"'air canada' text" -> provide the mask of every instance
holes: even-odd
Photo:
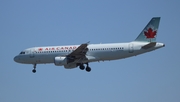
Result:
[[[78,47],[74,46],[69,46],[71,47],[52,47],[42,48],[38,48],[38,51],[44,51],[57,50],[74,50]]]

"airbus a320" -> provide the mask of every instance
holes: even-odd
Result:
[[[58,46],[54,46],[36,47],[28,48],[20,52],[20,54],[14,57],[14,61],[18,63],[27,64],[32,64],[33,68],[32,72],[36,74],[36,65],[39,64],[53,63],[57,66],[63,66],[67,69],[77,68],[78,66],[81,70],[85,70],[84,69],[88,72],[92,71],[89,65],[90,62],[105,61],[121,59],[134,56],[148,52],[152,51],[165,46],[165,44],[157,42],[156,43],[156,38],[160,20],[160,17],[153,17],[134,41],[123,43],[116,43],[98,44],[94,44],[84,43],[80,45],[76,45]]]

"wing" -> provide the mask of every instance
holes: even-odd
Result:
[[[81,44],[79,47],[68,55],[67,56],[68,60],[69,58],[69,63],[74,62],[80,62],[82,60],[88,59],[85,57],[87,56],[85,56],[88,50],[87,45],[88,47],[89,42],[87,43]]]

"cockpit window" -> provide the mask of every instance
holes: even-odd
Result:
[[[21,53],[20,51],[20,54],[24,54],[26,53],[22,51]]]

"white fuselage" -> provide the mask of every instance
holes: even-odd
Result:
[[[162,43],[155,43],[157,44],[153,47],[148,49],[142,49],[142,45],[143,46],[149,43],[147,42],[137,42],[133,41],[135,42],[123,43],[119,43],[101,44],[90,44],[87,46],[88,50],[86,54],[86,57],[89,59],[80,61],[84,63],[99,61],[113,60],[125,58],[133,56],[147,52],[163,47],[164,47],[164,44]],[[29,48],[24,50],[18,55],[14,58],[15,61],[19,63],[30,64],[41,64],[50,63],[54,63],[54,61],[55,57],[59,56],[63,56],[65,57],[81,45],[70,45],[68,46],[53,46],[41,47],[37,47]]]
[[[127,43],[119,43],[99,44],[90,44],[86,43],[79,45],[59,46],[36,47],[26,49],[23,51],[18,55],[14,57],[14,61],[20,63],[29,64],[33,64],[33,68],[35,68],[31,71],[34,73],[36,72],[36,65],[38,64],[53,63],[57,66],[63,66],[68,69],[79,67],[82,70],[86,69],[87,72],[91,72],[91,68],[89,66],[89,62],[102,61],[111,60],[115,60],[129,57],[148,52],[165,46],[163,43],[160,43],[156,42],[156,37],[159,25],[160,19],[160,17],[153,17],[145,27],[134,41]],[[86,68],[85,68],[84,64],[86,64]]]

